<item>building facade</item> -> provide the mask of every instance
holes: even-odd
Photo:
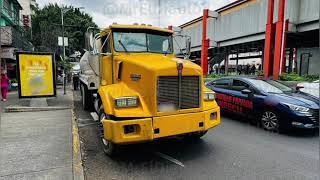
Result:
[[[226,67],[230,61],[239,61],[240,65],[242,60],[251,59],[260,59],[263,63],[264,59],[264,54],[266,31],[266,27],[268,16],[268,7],[270,0],[237,0],[232,3],[213,11],[217,13],[217,17],[208,17],[207,24],[207,37],[210,41],[208,53],[209,57],[209,64],[213,65],[223,63]],[[319,0],[285,0],[284,21],[285,19],[285,43],[286,49],[284,68],[285,72],[295,72],[302,75],[307,74],[319,74],[319,72],[315,67],[319,67],[320,62],[319,37]],[[192,57],[195,59],[200,59],[201,53],[203,25],[203,16],[202,16],[179,26],[181,27],[182,33],[191,36],[192,44]],[[279,0],[274,0],[273,29],[278,20]],[[232,64],[238,64],[238,62],[232,62]]]
[[[16,59],[15,52],[20,51],[32,51],[33,47],[31,43],[27,40],[26,35],[26,31],[21,20],[21,15],[20,13],[23,8],[20,3],[16,0],[0,0],[0,12],[1,16],[0,21],[0,30],[1,56],[0,54],[1,60],[1,71],[5,70],[8,74],[9,78],[14,79],[16,78]]]

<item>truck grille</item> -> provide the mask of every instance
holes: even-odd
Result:
[[[316,124],[314,125],[319,125],[319,109],[312,109],[311,112],[312,116],[309,118]]]
[[[159,108],[162,105],[174,106],[175,109],[181,109],[198,108],[200,105],[200,77],[198,76],[182,76],[181,79],[181,88],[179,93],[179,76],[162,76],[158,78],[158,94],[157,99],[158,105],[158,111],[162,111]]]

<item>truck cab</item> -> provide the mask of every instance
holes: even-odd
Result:
[[[83,107],[97,112],[101,129],[101,140],[106,154],[111,155],[115,153],[119,145],[145,142],[173,136],[180,136],[198,138],[205,134],[208,130],[220,124],[220,109],[215,100],[215,93],[205,87],[201,67],[187,59],[176,58],[174,52],[174,31],[145,25],[122,25],[114,24],[94,35],[89,33],[87,37],[87,51],[80,60],[81,71],[80,78]]]

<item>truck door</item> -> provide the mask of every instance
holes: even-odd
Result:
[[[101,81],[105,80],[107,85],[112,84],[112,73],[113,75],[112,68],[112,57],[110,41],[111,38],[110,33],[101,37],[101,41],[102,45],[101,50],[101,57],[100,72],[102,72],[101,77]]]

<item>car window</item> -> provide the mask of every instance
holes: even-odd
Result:
[[[241,91],[245,89],[249,89],[250,86],[248,86],[250,85],[240,80],[238,80],[234,79],[232,85],[231,89],[237,91]]]
[[[219,79],[214,81],[213,81],[211,85],[213,85],[215,87],[225,89],[230,89],[230,86],[229,85],[231,81],[228,79]]]

